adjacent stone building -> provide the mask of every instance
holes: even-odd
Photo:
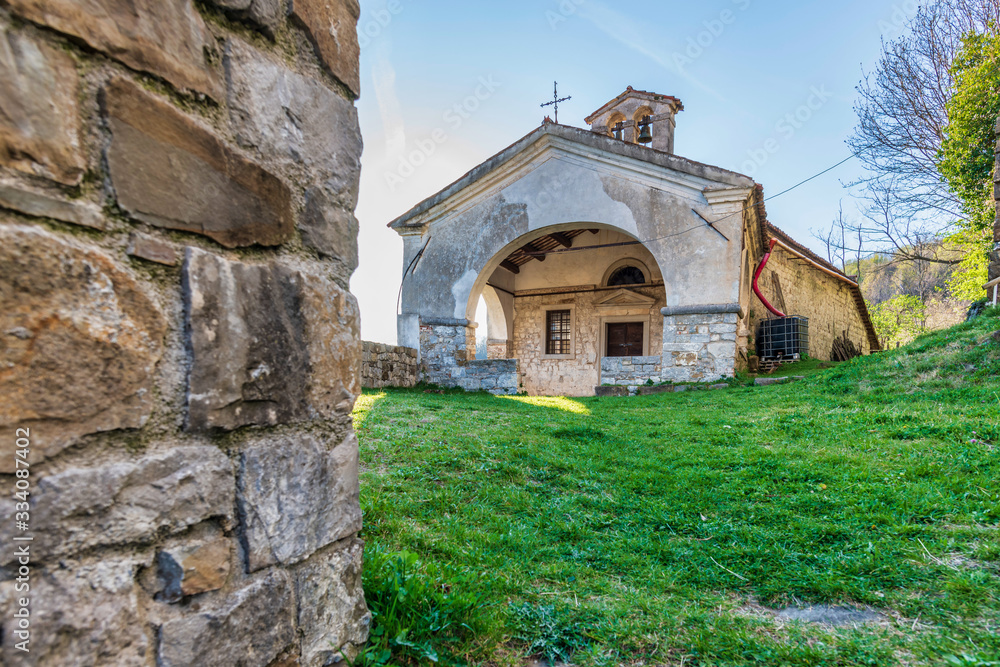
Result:
[[[0,488],[0,663],[7,665],[325,665],[355,654],[367,637],[370,618],[362,595],[358,452],[350,415],[360,384],[359,308],[347,285],[357,261],[355,208],[362,147],[354,101],[358,94],[357,0],[8,0],[0,5]]]
[[[676,116],[684,106],[675,98],[630,88],[588,117],[589,130],[548,122],[391,223],[404,242],[402,313],[398,319],[398,343],[418,349],[424,379],[433,383],[509,393],[591,395],[600,384],[634,385],[670,381],[707,381],[732,375],[747,364],[757,323],[771,314],[751,289],[755,269],[776,238],[782,242],[765,271],[762,290],[781,291],[790,314],[809,317],[815,340],[810,356],[829,359],[834,338],[846,335],[860,350],[878,349],[878,342],[856,283],[767,223],[761,188],[749,177],[673,155]],[[473,361],[476,328],[487,326],[489,361]],[[480,297],[488,307],[487,323],[473,322]],[[483,376],[495,376],[497,386],[482,385]]]

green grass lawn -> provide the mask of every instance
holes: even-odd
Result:
[[[362,458],[361,495],[367,541],[364,584],[375,617],[370,651],[355,664],[454,664],[521,665],[528,654],[585,665],[1000,665],[1000,345],[989,337],[1000,325],[1000,310],[971,323],[923,337],[905,348],[839,365],[794,384],[627,398],[529,398],[403,390],[364,393],[354,410]],[[781,619],[776,610],[812,604],[845,605],[878,611],[882,619],[865,625],[833,627]]]

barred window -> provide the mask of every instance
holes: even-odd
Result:
[[[560,310],[558,311],[548,311],[546,315],[546,355],[571,355],[571,310]]]

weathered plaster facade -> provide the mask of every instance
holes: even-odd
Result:
[[[347,285],[357,262],[355,209],[362,146],[356,110],[358,55],[354,27],[359,11],[355,0],[296,0],[290,17],[285,2],[205,0],[10,0],[0,4],[0,420],[3,434],[0,471],[0,665],[205,666],[327,665],[357,653],[367,638],[370,619],[361,588],[362,553],[357,444],[350,413],[360,387],[359,311]],[[329,38],[331,24],[341,25],[337,41]]]
[[[419,348],[423,376],[432,382],[459,387],[472,353],[477,327],[486,325],[490,360],[508,356],[518,361],[518,389],[533,394],[591,395],[600,383],[638,385],[647,381],[709,381],[732,375],[746,355],[751,323],[750,265],[759,254],[746,243],[761,240],[764,220],[761,192],[750,178],[672,155],[675,114],[684,107],[674,98],[629,90],[590,116],[591,131],[547,123],[390,224],[404,241],[403,311],[398,320],[398,343]],[[635,131],[619,140],[610,135],[608,123],[621,116],[652,119],[652,149],[634,143]],[[550,310],[569,334],[568,348],[556,341]],[[490,312],[487,323],[473,322],[480,296]],[[604,361],[624,352],[640,362]],[[635,270],[624,283],[618,269]],[[757,227],[756,239],[748,238],[747,227]],[[608,343],[627,336],[628,344]],[[507,384],[491,391],[511,391]]]

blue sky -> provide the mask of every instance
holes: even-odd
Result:
[[[358,208],[360,263],[351,285],[361,304],[363,339],[393,343],[403,243],[385,224],[538,126],[547,111],[538,106],[551,98],[553,80],[571,100],[560,105],[559,122],[585,128],[583,118],[628,87],[680,97],[686,107],[677,120],[676,154],[747,174],[765,186],[765,196],[776,194],[850,156],[845,143],[855,124],[855,85],[877,62],[882,38],[896,38],[916,9],[916,0],[851,0],[834,3],[734,0],[611,3],[603,0],[468,2],[398,0],[362,0],[360,22],[362,95],[358,105],[365,146]],[[767,204],[769,220],[822,254],[826,252],[809,232],[829,227],[842,201],[846,215],[856,216],[857,203],[843,184],[861,174],[855,160]]]

